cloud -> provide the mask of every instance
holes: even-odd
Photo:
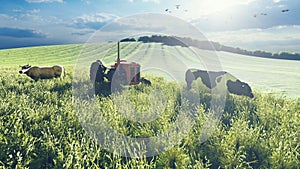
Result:
[[[21,9],[13,9],[12,11],[16,13],[20,13],[24,11]]]
[[[258,28],[262,29],[266,29],[274,27],[281,25],[300,25],[300,20],[295,18],[299,18],[300,11],[296,10],[292,10],[284,13],[280,11],[286,8],[283,8],[277,4],[276,5],[272,4],[271,7],[268,3],[259,7],[254,3],[247,5],[240,5],[233,8],[234,10],[225,11],[221,12],[213,13],[204,17],[200,17],[190,20],[190,23],[197,27],[202,31],[210,32],[215,31],[231,31],[236,30]],[[264,13],[265,15],[261,14]]]
[[[246,6],[250,5],[255,4],[254,2],[259,0],[190,0],[183,3],[182,3],[180,8],[188,10],[188,12],[182,13],[180,13],[179,17],[187,17],[187,19],[195,19],[203,16],[210,15],[217,13],[226,13],[231,10],[236,10],[235,8],[238,6]]]
[[[51,2],[58,2],[62,3],[65,1],[63,0],[26,0],[26,2],[31,3],[38,3]]]
[[[80,0],[83,2],[87,4],[90,4],[92,2],[89,0]]]
[[[0,20],[5,19],[9,20],[7,19],[12,19],[14,18],[6,14],[0,14]]]
[[[79,28],[79,29],[83,29],[85,28],[97,30],[100,29],[107,24],[120,17],[117,16],[112,14],[104,13],[97,13],[93,15],[84,15],[76,18],[71,21],[73,22],[69,25],[72,27]]]
[[[160,3],[160,0],[142,0],[142,2],[149,2]],[[133,2],[135,1],[133,0],[128,0],[128,2],[132,3]]]
[[[280,0],[273,0],[274,3],[278,3],[282,1]]]
[[[285,26],[276,26],[271,28],[265,29],[246,29],[235,31],[212,32],[206,34],[209,40],[219,42],[226,45],[243,48],[251,50],[263,50],[275,52],[286,51],[288,46],[290,51],[295,51],[299,52],[300,36],[300,25],[292,25],[288,26],[284,25]]]
[[[34,9],[32,10],[28,10],[28,13],[35,14],[39,13],[40,11],[40,9]]]
[[[113,41],[121,39],[125,37],[133,37],[140,36],[157,34],[178,36],[183,37],[191,37],[196,38],[202,40],[203,38],[202,34],[199,33],[198,29],[197,29],[186,22],[182,20],[172,16],[168,15],[163,15],[151,13],[147,13],[145,14],[133,15],[119,19],[109,24],[101,29],[101,31],[97,31],[89,41],[94,42]]]
[[[10,37],[17,38],[45,38],[46,36],[40,32],[36,31],[37,30],[26,29],[12,28],[4,27],[0,27],[0,36]]]
[[[160,0],[142,0],[142,2],[149,2],[160,3]]]
[[[5,48],[20,47],[42,45],[59,44],[80,43],[85,42],[87,37],[83,36],[78,36],[72,35],[72,32],[79,32],[83,31],[75,28],[71,27],[66,23],[71,23],[71,20],[67,20],[64,18],[58,18],[54,16],[48,15],[47,16],[43,15],[44,11],[37,8],[25,9],[19,8],[23,11],[16,13],[12,13],[12,15],[4,14],[0,14],[0,48]],[[17,9],[16,7],[12,9]]]
[[[79,32],[75,32],[71,33],[71,35],[84,36],[94,33],[96,31],[81,31]]]

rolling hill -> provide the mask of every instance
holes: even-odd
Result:
[[[299,85],[300,87],[300,61],[271,59],[254,57],[226,52],[205,50],[192,47],[188,48],[179,46],[170,46],[159,43],[123,42],[121,48],[121,59],[138,62],[142,65],[142,69],[145,73],[160,74],[150,69],[161,69],[166,71],[160,73],[165,74],[169,71],[169,79],[184,81],[184,73],[187,68],[198,68],[203,69],[210,68],[228,71],[238,78],[249,83],[253,88],[261,91],[274,93],[278,95],[284,95],[295,98],[300,97]],[[86,67],[88,69],[90,64],[97,59],[102,59],[107,66],[114,63],[116,58],[117,50],[115,43],[84,45],[79,44],[71,45],[45,46],[0,50],[1,68],[14,67],[16,70],[19,65],[23,65],[28,63],[32,65],[49,65],[60,64],[72,69],[79,65]]]

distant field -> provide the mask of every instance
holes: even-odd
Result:
[[[273,93],[277,95],[288,96],[294,98],[300,98],[300,61],[283,60],[277,59],[257,58],[259,57],[241,56],[241,55],[222,52],[218,53],[218,54],[225,70],[227,70],[243,80],[248,82],[255,88],[263,92]]]
[[[224,52],[214,52],[196,49],[190,49],[176,46],[174,47],[151,43],[122,43],[121,48],[121,59],[138,62],[142,65],[142,69],[147,73],[165,75],[172,79],[184,80],[184,71],[188,68],[200,68],[205,69],[205,59],[213,58],[217,54],[224,70],[231,73],[243,81],[247,82],[256,90],[264,92],[273,93],[277,95],[298,98],[300,95],[300,61],[281,60],[253,57]],[[108,66],[114,62],[116,58],[117,48],[115,43],[104,43],[106,44],[90,45],[86,46],[78,44],[70,45],[46,46],[0,50],[1,68],[13,68],[18,69],[17,67],[28,63],[32,65],[47,65],[60,64],[65,66],[72,70],[77,63],[88,68],[90,63],[97,59],[102,59]],[[159,68],[161,72],[150,71],[151,69]],[[173,73],[168,75],[168,71]],[[215,62],[211,60],[213,64]],[[78,61],[78,56],[80,56]]]
[[[19,48],[3,50],[0,50],[1,66],[4,67],[16,67],[20,65],[23,65],[28,63],[32,65],[48,65],[57,64],[70,65],[70,66],[74,65],[77,56],[79,55],[82,45],[59,45],[57,46],[45,46],[37,47]]]

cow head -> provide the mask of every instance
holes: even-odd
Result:
[[[20,66],[21,68],[22,69],[18,72],[21,74],[23,74],[29,70],[30,67],[31,69],[31,65],[27,64],[28,65]]]
[[[234,94],[247,96],[251,98],[254,98],[254,96],[250,87],[247,83],[242,82],[239,80],[234,81],[230,80],[228,80],[227,83],[227,87],[229,92]]]

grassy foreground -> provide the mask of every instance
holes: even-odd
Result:
[[[18,68],[1,68],[0,82],[0,168],[219,168],[297,168],[300,164],[300,148],[299,144],[300,118],[300,100],[281,98],[256,93],[256,99],[250,99],[243,97],[230,95],[226,101],[226,105],[222,119],[212,136],[204,143],[200,145],[199,138],[206,115],[209,94],[205,93],[200,94],[203,107],[199,109],[199,113],[196,119],[196,123],[185,138],[180,141],[178,145],[156,156],[139,158],[126,158],[112,153],[102,148],[95,142],[87,136],[80,123],[74,107],[72,95],[72,67],[67,68],[67,76],[63,79],[46,80],[34,82],[27,77],[17,74]],[[138,137],[155,135],[159,131],[163,132],[173,121],[169,118],[176,117],[176,113],[173,109],[179,92],[172,82],[165,82],[162,78],[150,77],[153,83],[151,87],[141,85],[130,90],[136,91],[133,100],[137,105],[144,105],[147,91],[159,87],[168,94],[169,106],[165,107],[160,118],[146,125],[142,125],[128,121],[115,112],[113,108],[113,103],[110,97],[100,98],[99,106],[107,115],[109,122],[115,126],[117,130],[127,135]],[[149,106],[145,108],[150,110],[154,108]]]
[[[20,49],[0,50],[1,67],[0,73],[0,168],[219,168],[298,168],[300,164],[300,99],[292,99],[284,97],[276,97],[256,92],[256,99],[249,99],[244,97],[229,95],[227,99],[222,119],[211,137],[203,143],[199,141],[204,122],[208,118],[210,94],[204,91],[200,91],[200,100],[202,104],[197,110],[196,123],[184,138],[174,147],[156,156],[137,158],[126,158],[110,152],[100,146],[88,136],[81,123],[74,105],[75,100],[72,94],[72,75],[76,58],[80,53],[83,45],[63,45]],[[167,130],[178,116],[178,112],[180,91],[176,85],[161,78],[149,76],[154,85],[148,86],[139,85],[130,89],[131,94],[129,98],[134,104],[138,110],[154,112],[160,110],[159,118],[148,123],[133,123],[116,111],[116,107],[128,107],[122,98],[129,99],[124,95],[120,95],[118,105],[109,97],[98,97],[96,106],[101,109],[109,123],[113,126],[115,130],[132,137],[145,137],[154,136]],[[66,67],[67,76],[63,79],[46,80],[35,82],[26,76],[18,74],[18,65],[29,63],[33,65],[48,65],[57,64],[58,62]],[[139,55],[139,49],[147,47],[150,52],[160,46],[135,44],[128,44],[123,46],[125,59],[133,59]],[[166,101],[166,107],[149,104],[148,94],[158,88],[165,93],[164,97],[158,98],[162,101]],[[100,48],[90,48],[88,55],[96,55],[100,52],[113,58],[115,57],[115,51],[109,50],[111,46],[107,45]]]

